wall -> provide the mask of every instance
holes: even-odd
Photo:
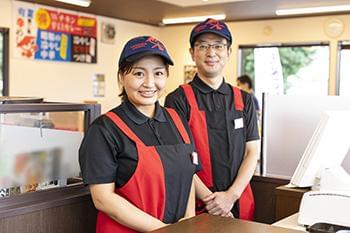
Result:
[[[316,42],[325,41],[330,43],[330,70],[329,93],[335,95],[336,85],[336,76],[337,44],[338,40],[350,40],[350,19],[349,15],[336,15],[332,16],[306,17],[301,18],[283,19],[237,22],[229,22],[228,25],[234,37],[233,52],[231,56],[229,65],[225,68],[225,76],[227,81],[233,83],[237,75],[238,45],[250,44],[271,43],[277,42],[284,43]],[[183,82],[184,71],[183,64],[192,64],[191,58],[188,51],[189,45],[189,35],[193,25],[186,25],[184,26],[172,26],[164,27],[161,31],[160,37],[169,49],[176,65],[171,71],[171,76],[168,82],[168,90],[173,89]],[[329,19],[340,19],[344,24],[344,32],[337,38],[331,38],[324,33],[324,27]]]
[[[105,44],[98,39],[97,52],[98,60],[98,64],[82,64],[62,62],[36,61],[31,61],[13,58],[12,53],[13,42],[11,38],[13,38],[12,15],[12,4],[10,0],[0,0],[0,27],[9,27],[10,29],[10,95],[15,96],[34,96],[45,97],[46,100],[80,102],[84,100],[96,100],[102,104],[102,113],[120,103],[118,96],[119,90],[116,77],[117,67],[117,63],[122,47],[129,38],[139,35],[152,35],[159,38],[160,28],[137,23],[97,16],[98,22],[110,22],[116,24],[117,38],[115,45]],[[92,76],[96,73],[104,73],[106,86],[105,97],[101,98],[94,98],[92,92]],[[100,25],[98,25],[98,37],[100,34]]]
[[[119,103],[116,75],[117,61],[123,44],[132,36],[147,34],[160,38],[166,45],[176,65],[170,69],[170,75],[167,85],[167,92],[171,91],[183,82],[184,64],[193,64],[188,51],[189,45],[189,35],[193,25],[187,25],[160,27],[156,27],[98,16],[98,22],[105,21],[116,23],[117,41],[115,45],[104,44],[98,41],[98,63],[94,65],[85,64],[50,62],[29,61],[12,58],[10,50],[10,94],[14,96],[42,96],[48,100],[71,101],[96,100],[102,103],[102,113]],[[234,38],[233,51],[229,64],[225,70],[226,81],[233,83],[237,74],[237,53],[239,44],[252,44],[281,42],[285,43],[326,41],[330,43],[330,73],[329,90],[331,94],[335,94],[336,86],[336,80],[337,40],[350,40],[350,15],[343,15],[325,16],[272,20],[233,22],[228,23]],[[104,73],[106,80],[106,96],[102,98],[92,98],[92,76],[96,73]],[[344,22],[344,32],[339,37],[334,39],[327,36],[324,32],[324,26],[328,20],[335,18]],[[12,27],[11,0],[0,0],[0,27]],[[11,47],[14,45],[11,40]]]

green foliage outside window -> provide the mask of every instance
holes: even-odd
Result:
[[[284,92],[285,94],[289,87],[288,82],[288,77],[291,75],[296,75],[301,68],[306,66],[310,64],[312,60],[312,56],[313,56],[316,50],[312,47],[282,47],[277,49],[279,49],[279,53],[282,66],[283,79],[284,85]],[[242,60],[243,70],[242,74],[247,74],[252,77],[253,81],[255,81],[254,68],[254,48],[249,48],[247,49],[242,49]]]

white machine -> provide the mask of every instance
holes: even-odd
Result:
[[[349,213],[350,207],[350,192],[339,192],[331,191],[333,192],[321,191],[311,191],[304,194],[302,201],[300,206],[299,213],[298,223],[302,225],[306,225],[310,226],[318,222],[327,223],[349,227],[350,227],[350,217]]]
[[[350,176],[341,166],[345,156],[349,153],[350,143],[349,137],[350,129],[350,110],[342,111],[328,111],[323,114],[313,134],[295,171],[291,180],[291,185],[299,187],[312,187],[313,191],[305,193],[302,199],[299,211],[298,223],[302,225],[312,225],[316,223],[326,223],[350,227]]]
[[[320,178],[320,191],[311,191],[304,194],[300,205],[298,223],[302,225],[306,225],[310,226],[320,222],[350,227],[350,174],[349,176],[342,167],[328,168],[323,171]]]

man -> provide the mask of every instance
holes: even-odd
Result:
[[[181,86],[167,96],[165,105],[176,109],[189,123],[192,132],[202,168],[195,180],[197,198],[203,201],[206,210],[211,214],[225,216],[233,216],[252,220],[254,211],[254,202],[249,182],[254,172],[257,162],[257,145],[258,133],[256,116],[252,96],[245,92],[231,86],[224,81],[223,70],[231,54],[232,36],[225,22],[209,19],[196,25],[193,29],[190,36],[190,54],[197,67],[197,73],[191,83]]]
[[[238,87],[252,95],[256,111],[258,120],[259,120],[261,112],[260,113],[260,108],[258,100],[254,94],[253,83],[253,82],[249,75],[242,75],[238,77],[237,78],[236,83]]]

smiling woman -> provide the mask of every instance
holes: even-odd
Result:
[[[122,88],[122,103],[118,106],[96,120],[90,127],[80,147],[79,158],[84,183],[89,186],[94,204],[99,211],[97,219],[96,232],[103,233],[109,233],[116,232],[125,233],[150,231],[195,215],[193,176],[197,168],[198,162],[192,159],[195,153],[189,134],[189,128],[185,121],[183,122],[174,110],[161,107],[158,100],[165,87],[169,65],[174,65],[164,45],[158,40],[150,36],[141,36],[129,40],[124,47],[119,60],[118,80]]]

